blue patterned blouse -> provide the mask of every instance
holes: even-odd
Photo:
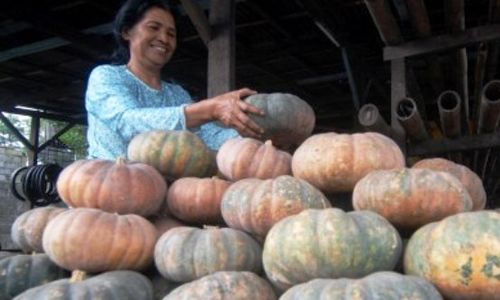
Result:
[[[129,71],[126,65],[102,65],[95,68],[90,74],[85,98],[88,115],[88,129],[87,134],[89,146],[89,158],[114,159],[119,156],[126,156],[128,143],[136,135],[142,132],[153,130],[187,130],[184,112],[184,107],[192,102],[190,95],[179,85],[163,82],[161,90],[157,90],[150,87]],[[216,150],[228,139],[239,136],[236,130],[217,126],[213,121],[196,128],[189,129],[200,137],[211,149]]]

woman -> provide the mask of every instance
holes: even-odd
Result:
[[[114,34],[117,44],[114,56],[114,65],[100,65],[91,72],[86,93],[86,107],[88,114],[88,128],[89,158],[113,159],[126,153],[128,144],[133,137],[141,132],[160,129],[165,130],[190,130],[198,135],[212,149],[217,150],[226,140],[240,135],[258,138],[263,130],[248,117],[247,113],[264,114],[261,110],[241,100],[257,92],[244,88],[194,103],[189,95],[181,86],[161,81],[161,70],[171,58],[176,48],[176,27],[172,9],[166,1],[158,0],[128,0],[122,7],[116,16]],[[229,128],[218,127],[213,121],[220,121]]]

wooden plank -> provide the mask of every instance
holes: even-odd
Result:
[[[341,50],[344,67],[347,73],[348,77],[349,84],[352,95],[353,105],[356,112],[360,109],[360,105],[364,104],[365,103],[360,103],[359,90],[359,80],[358,76],[355,76],[355,73],[353,69],[351,56],[348,50],[344,47],[342,47]]]
[[[404,154],[406,149],[405,138],[406,140],[405,132],[398,120],[397,111],[397,106],[400,100],[407,96],[406,81],[406,67],[404,59],[399,59],[391,61],[391,126],[393,130],[393,138],[400,147]]]
[[[383,42],[387,45],[396,45],[402,43],[402,38],[399,27],[393,14],[390,8],[389,1],[385,0],[364,0],[364,1],[375,24],[378,30],[380,36]]]
[[[0,114],[0,121],[4,123],[4,124],[19,140],[27,149],[32,150],[34,149],[34,147],[30,142],[29,140],[25,138],[22,134],[10,121],[1,111]]]
[[[209,54],[208,57],[208,88],[207,95],[210,97],[233,90],[235,83],[235,18],[235,1],[229,0],[211,0],[210,16],[209,19],[213,35],[208,47]]]
[[[203,41],[207,47],[211,39],[212,34],[208,19],[204,13],[202,8],[196,3],[192,0],[180,0],[184,9],[195,27],[200,37]]]
[[[496,133],[486,134],[470,136],[465,136],[455,139],[428,140],[417,143],[412,143],[407,146],[408,156],[418,156],[433,155],[451,152],[458,152],[492,148],[493,147],[500,147],[500,134]]]
[[[387,61],[431,53],[448,50],[454,48],[464,47],[475,43],[500,39],[500,24],[475,27],[460,33],[442,35],[433,37],[411,41],[397,46],[388,46],[384,48],[384,60]]]

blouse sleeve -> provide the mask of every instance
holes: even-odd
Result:
[[[105,66],[101,66],[94,69],[89,77],[86,95],[86,107],[87,111],[102,122],[108,125],[110,129],[120,133],[124,139],[130,139],[138,133],[157,129],[170,130],[186,130],[186,122],[184,109],[191,101],[187,93],[182,93],[176,97],[178,103],[173,102],[174,106],[166,107],[153,107],[143,108],[137,98],[138,91],[134,91],[134,86],[126,83],[119,71]]]

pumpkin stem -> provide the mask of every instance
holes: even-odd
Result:
[[[71,283],[80,282],[86,279],[87,275],[87,273],[83,271],[78,270],[74,270],[72,273],[72,275],[70,281]]]
[[[273,146],[272,140],[266,140],[264,144],[268,146]]]
[[[124,156],[118,156],[116,160],[116,164],[126,164],[127,160]]]
[[[221,228],[219,226],[209,225],[203,225],[203,229],[217,229]]]

